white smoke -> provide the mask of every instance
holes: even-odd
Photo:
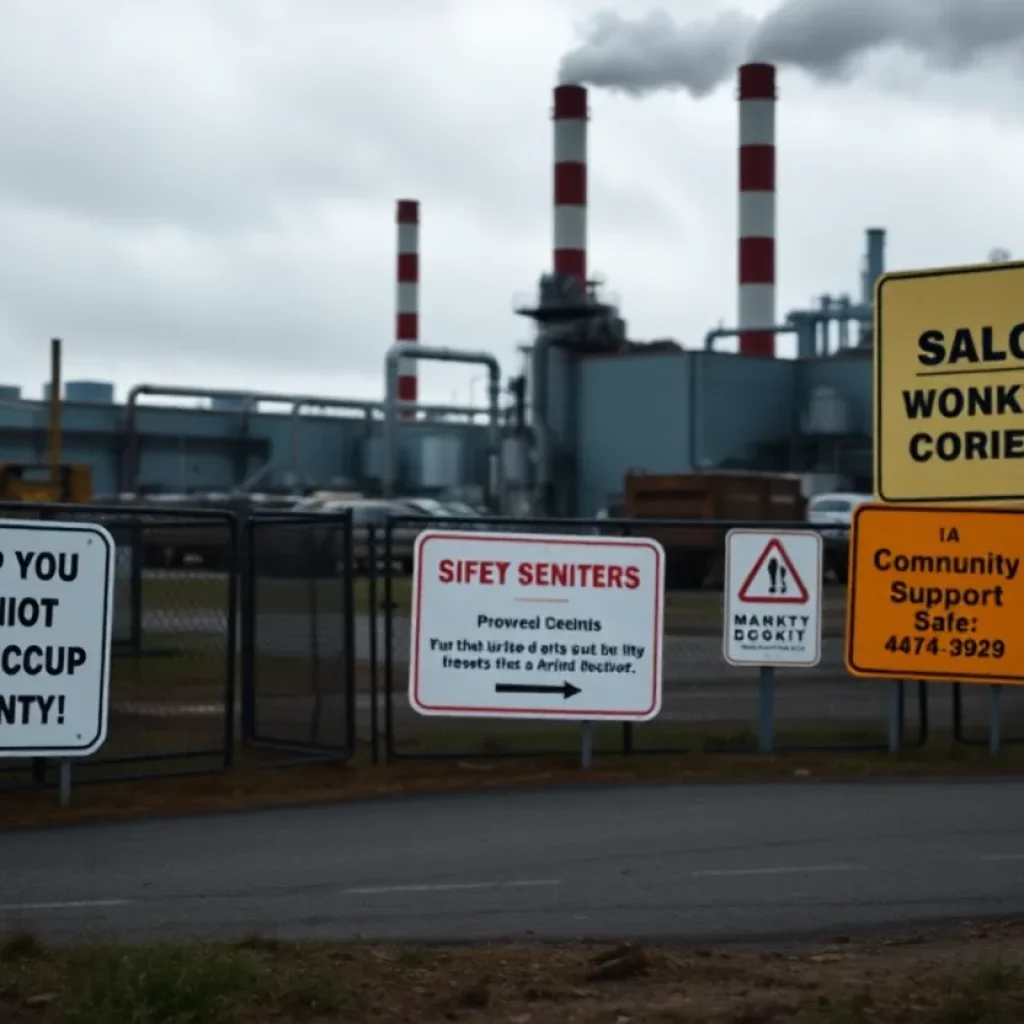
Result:
[[[1014,50],[1024,39],[1024,0],[787,0],[761,19],[734,10],[709,19],[680,24],[660,10],[638,19],[626,19],[608,10],[595,15],[582,32],[582,42],[562,58],[559,80],[613,89],[637,96],[660,90],[685,90],[697,98],[708,94],[732,76],[738,64],[751,60],[799,68],[821,79],[844,78],[853,71],[859,59],[884,48],[897,47],[914,54],[935,68],[958,70],[976,65],[984,56]]]

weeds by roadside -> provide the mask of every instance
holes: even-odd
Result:
[[[413,1024],[456,1021],[466,1024],[603,1024],[608,1021],[710,1022],[714,1024],[782,1024],[884,1024],[919,1021],[923,1024],[1016,1024],[1024,1018],[1024,927],[1012,924],[939,930],[904,941],[891,939],[855,942],[840,938],[827,947],[747,950],[684,950],[628,944],[602,949],[580,944],[434,947],[312,943],[296,944],[255,936],[237,943],[156,944],[138,947],[92,945],[47,948],[28,932],[12,935],[0,945],[0,1020],[14,1024],[328,1024]]]

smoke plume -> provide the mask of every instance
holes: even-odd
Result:
[[[739,64],[749,60],[799,68],[822,80],[847,78],[861,57],[887,47],[901,48],[939,69],[958,70],[976,65],[984,56],[1010,50],[1024,41],[1024,0],[786,0],[761,19],[732,10],[708,19],[680,25],[662,11],[631,21],[609,11],[595,15],[583,31],[581,43],[561,60],[560,81],[605,87],[637,96],[660,90],[682,90],[701,98],[731,77]]]

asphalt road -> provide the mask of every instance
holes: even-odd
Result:
[[[838,936],[854,930],[1024,913],[1024,823],[1015,811],[1024,803],[1024,782],[975,780],[836,784],[677,784],[418,797],[256,813],[6,834],[0,844],[0,918],[7,927],[30,926],[52,940],[86,936],[134,939],[265,936],[426,940],[663,938],[717,941],[818,934]]]

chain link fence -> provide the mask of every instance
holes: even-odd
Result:
[[[657,538],[678,566],[691,552],[709,568],[702,578],[687,589],[668,589],[665,595],[662,713],[653,721],[633,724],[603,724],[592,726],[594,753],[752,752],[758,749],[759,669],[728,666],[723,657],[724,537],[730,528],[815,531],[824,533],[825,572],[822,587],[822,657],[814,669],[776,669],[774,687],[775,750],[837,752],[880,750],[888,747],[893,697],[892,682],[851,677],[845,669],[844,642],[847,590],[844,571],[849,529],[840,525],[821,528],[805,523],[765,523],[670,520],[552,520],[475,518],[470,520],[446,519],[429,525],[442,528]],[[492,719],[422,717],[411,709],[407,694],[411,638],[410,627],[411,581],[396,556],[427,523],[424,519],[394,520],[382,536],[383,557],[377,569],[380,601],[368,610],[368,632],[380,634],[379,669],[373,677],[375,700],[379,700],[383,755],[390,759],[500,757],[575,753],[580,747],[578,724]],[[963,686],[956,714],[953,688],[903,680],[900,699],[901,733],[905,746],[924,744],[932,730],[967,737],[974,721],[983,721],[987,702],[983,687]],[[1013,693],[1004,700],[1007,733],[1024,723],[1024,693]]]
[[[347,759],[353,755],[356,741],[357,689],[355,624],[357,583],[353,567],[353,532],[350,513],[324,516],[314,514],[253,516],[247,523],[245,537],[242,633],[243,671],[242,733],[249,744],[306,758]]]
[[[78,781],[117,779],[207,771],[230,767],[234,743],[235,665],[237,642],[237,572],[238,523],[234,515],[226,512],[129,508],[122,506],[74,506],[1,503],[0,517],[97,523],[109,530],[116,544],[108,739],[94,756],[74,761]],[[58,765],[40,760],[0,759],[0,787],[55,783]]]

